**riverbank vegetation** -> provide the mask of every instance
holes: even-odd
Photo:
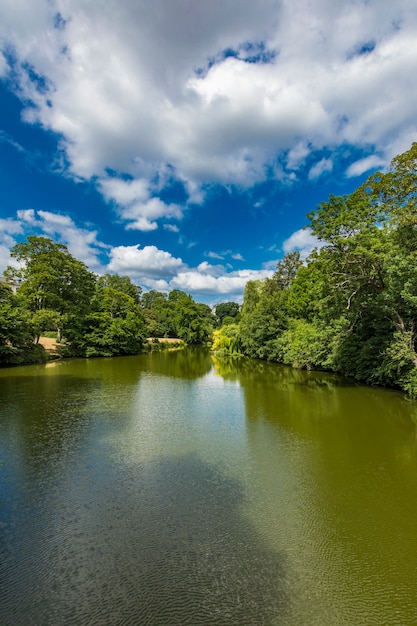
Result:
[[[303,263],[298,252],[292,252],[279,262],[272,278],[247,283],[239,324],[225,325],[214,334],[214,348],[221,354],[243,354],[257,358],[280,362],[297,368],[320,369],[342,373],[365,383],[398,387],[417,398],[417,355],[416,351],[417,309],[417,142],[408,151],[394,159],[388,172],[374,174],[351,195],[339,197],[333,196],[308,215],[311,231],[321,244]]]
[[[90,272],[84,264],[69,253],[67,247],[44,237],[29,236],[27,241],[14,246],[11,253],[20,265],[19,269],[8,267],[0,284],[0,365],[41,362],[47,360],[47,354],[38,342],[40,336],[53,331],[56,335],[62,356],[107,356],[137,354],[144,350],[161,349],[165,342],[148,342],[149,338],[175,337],[188,344],[203,344],[210,340],[216,319],[208,305],[195,302],[190,295],[178,290],[165,294],[155,291],[142,294],[141,288],[134,285],[128,277],[108,274],[99,277]]]

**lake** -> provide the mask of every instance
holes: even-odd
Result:
[[[3,626],[32,625],[268,626],[417,625],[417,405],[395,391],[367,388],[326,373],[306,372],[244,358],[221,362],[204,350],[189,349],[122,358],[60,361],[42,365],[0,370],[0,622]]]

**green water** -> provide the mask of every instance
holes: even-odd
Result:
[[[188,350],[124,358],[67,361],[0,371],[0,621],[1,625],[109,625],[191,626],[417,625],[417,403],[408,402],[397,392],[364,388],[327,374],[302,372],[246,359],[223,364],[204,351]]]

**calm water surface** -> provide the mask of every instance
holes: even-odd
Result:
[[[125,358],[65,361],[47,365],[0,370],[0,622],[3,626],[32,625],[268,626],[417,625],[417,404],[406,401],[398,392],[363,388],[326,374],[299,372],[274,365],[244,359],[222,363],[203,351],[187,350]]]

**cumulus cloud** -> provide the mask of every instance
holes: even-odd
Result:
[[[0,11],[0,40],[3,48],[15,51],[15,79],[19,95],[30,104],[25,111],[26,119],[59,133],[71,173],[82,178],[103,177],[109,169],[149,181],[168,164],[187,185],[193,198],[201,201],[201,182],[233,183],[248,187],[274,171],[278,177],[283,171],[277,164],[295,170],[324,146],[335,147],[350,144],[366,149],[375,145],[386,163],[393,155],[393,146],[409,147],[411,129],[415,129],[417,82],[410,80],[417,62],[417,13],[414,0],[377,0],[340,3],[328,0],[315,3],[301,2],[222,0],[192,4],[185,0],[173,3],[167,0],[107,0],[105,5],[84,0],[24,1],[2,4]],[[122,213],[132,229],[152,230],[160,216],[175,213],[175,209],[141,197],[141,188],[138,197],[121,201]],[[0,57],[0,70],[5,67],[4,56]]]
[[[100,180],[99,185],[105,198],[109,200],[114,200],[119,205],[124,206],[128,206],[132,203],[139,202],[143,202],[149,199],[148,183],[145,179],[125,180],[114,177]]]
[[[9,250],[20,240],[25,236],[33,234],[49,237],[54,240],[67,245],[70,253],[76,258],[82,261],[93,271],[98,271],[101,267],[100,255],[109,247],[97,239],[97,231],[77,226],[70,216],[46,211],[30,209],[17,210],[17,219],[0,219],[0,244],[3,248],[0,257],[0,268],[4,268],[10,262]]]
[[[250,280],[257,280],[272,276],[273,272],[269,270],[244,270],[226,273],[219,276],[215,275],[208,271],[199,270],[181,271],[170,282],[170,287],[181,289],[186,291],[204,295],[210,295],[214,296],[219,294],[238,295],[242,295],[246,284]]]
[[[310,228],[297,230],[288,239],[283,242],[283,250],[285,254],[296,250],[300,252],[301,258],[304,259],[316,248],[320,248],[323,244],[316,236],[311,233]]]
[[[197,297],[203,296],[230,295],[242,296],[247,281],[265,278],[271,276],[273,272],[267,269],[253,270],[227,271],[223,265],[213,265],[205,261],[201,263],[195,268],[190,268],[179,258],[172,256],[169,252],[159,249],[155,246],[146,246],[142,248],[137,244],[136,246],[120,246],[113,248],[110,252],[110,261],[105,270],[112,272],[128,275],[135,281],[145,287],[165,291],[179,289],[193,294]]]
[[[92,271],[97,271],[101,268],[100,255],[109,247],[97,239],[98,231],[78,227],[70,216],[39,210],[37,213],[37,219],[35,224],[42,232],[50,237],[67,245],[70,253],[76,258],[84,262]]]
[[[11,235],[21,234],[23,232],[22,228],[22,224],[18,221],[11,218],[4,219],[0,218],[0,236],[4,238],[5,237]]]
[[[113,178],[101,179],[98,184],[106,200],[112,202],[116,205],[119,216],[128,223],[126,227],[128,230],[151,231],[158,228],[157,220],[161,218],[177,219],[181,219],[183,215],[182,210],[177,204],[167,204],[157,197],[151,197],[150,184],[144,179],[128,180],[112,177]]]
[[[267,264],[262,270],[248,269],[233,271],[227,266],[204,261],[194,268],[190,268],[181,259],[153,245],[141,247],[139,245],[110,247],[99,241],[96,232],[77,226],[70,216],[39,210],[28,209],[18,211],[16,219],[0,219],[0,262],[3,268],[11,262],[9,250],[22,235],[37,234],[48,236],[67,245],[71,254],[83,261],[94,271],[98,273],[110,272],[129,276],[135,283],[147,288],[167,292],[173,289],[179,289],[192,293],[195,297],[212,300],[236,298],[241,300],[247,281],[263,279],[273,275],[273,267]],[[285,244],[286,251],[296,248],[304,249],[313,243],[314,237],[304,235],[305,231],[297,231]],[[231,254],[230,250],[224,254]]]
[[[110,253],[110,261],[107,269],[112,272],[125,274],[135,279],[146,283],[147,279],[164,279],[177,273],[184,265],[181,258],[175,258],[168,252],[159,249],[153,245],[140,248],[138,244],[131,246],[118,246],[112,249]]]

